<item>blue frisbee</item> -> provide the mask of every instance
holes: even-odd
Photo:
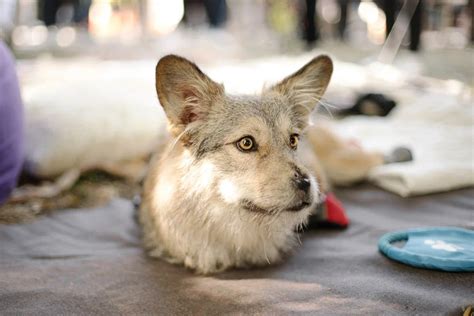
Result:
[[[392,259],[415,267],[445,271],[462,272],[474,271],[474,231],[455,227],[432,227],[387,233],[380,238],[378,245],[380,252]],[[405,245],[400,248],[392,243],[406,241]]]

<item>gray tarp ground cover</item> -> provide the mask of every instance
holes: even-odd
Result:
[[[393,262],[378,253],[376,245],[379,237],[389,231],[415,227],[457,225],[472,228],[474,220],[474,189],[468,189],[428,196],[403,199],[366,185],[337,191],[352,221],[350,228],[344,231],[324,229],[304,233],[302,246],[281,265],[260,269],[232,271],[209,277],[197,276],[182,268],[145,257],[139,243],[139,231],[132,217],[133,211],[131,203],[125,200],[115,200],[106,207],[93,209],[65,210],[24,225],[0,226],[0,314],[13,315],[24,314],[47,315],[72,314],[126,315],[161,314],[200,314],[204,315],[230,313],[290,314],[297,313],[329,315],[366,314],[459,314],[463,305],[474,304],[474,273],[449,273],[417,269]]]

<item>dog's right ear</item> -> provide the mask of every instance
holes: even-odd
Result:
[[[193,63],[181,57],[174,55],[168,55],[160,59],[156,67],[156,88],[159,100],[169,120],[171,133],[177,136],[182,133],[188,125],[192,123],[197,124],[204,122],[210,109],[217,100],[224,95],[224,87],[213,81],[207,76]]]
[[[277,92],[287,97],[289,100],[293,110],[302,120],[302,126],[306,125],[308,116],[319,102],[323,95],[329,83],[333,69],[333,64],[330,58],[324,55],[320,55],[309,62],[296,72],[293,74],[287,77],[279,83],[270,88],[271,91]]]

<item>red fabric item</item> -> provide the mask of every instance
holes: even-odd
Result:
[[[344,207],[340,201],[335,197],[333,193],[328,193],[325,201],[326,205],[326,209],[327,221],[333,224],[335,224],[346,228],[349,224],[349,220],[345,213]]]

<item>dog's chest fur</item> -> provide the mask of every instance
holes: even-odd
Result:
[[[179,144],[170,144],[174,147],[169,153],[169,147],[165,152],[167,158],[152,162],[145,188],[144,200],[140,212],[140,221],[143,225],[145,246],[149,251],[150,255],[164,258],[170,262],[180,264],[204,274],[217,272],[232,267],[243,267],[268,264],[280,261],[294,246],[299,241],[294,228],[306,220],[309,210],[275,216],[250,212],[239,207],[230,205],[219,198],[218,175],[206,174],[207,170],[205,164],[190,163],[184,147]]]

